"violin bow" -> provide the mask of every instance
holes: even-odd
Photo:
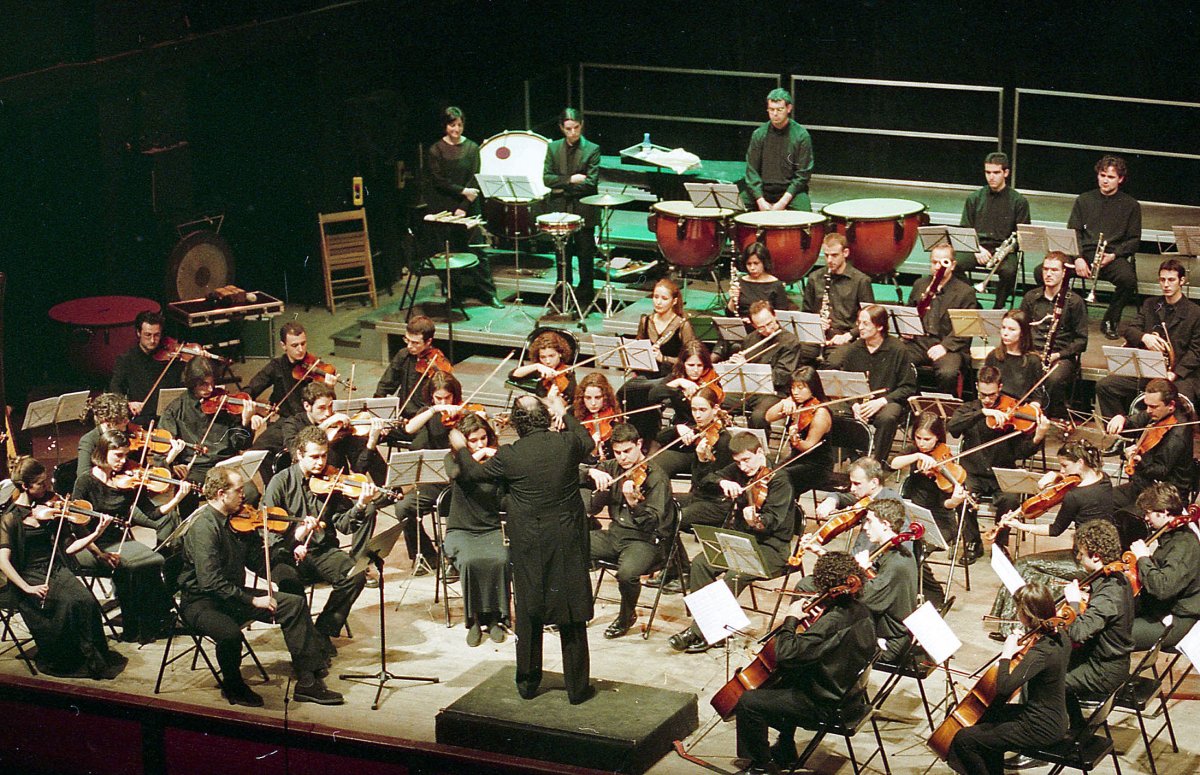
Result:
[[[268,509],[264,507],[262,510],[262,521],[261,528],[264,551],[264,565],[267,595],[269,599],[272,595],[272,578],[270,554],[270,532],[268,526]],[[274,615],[272,612],[272,624],[275,620]]]
[[[209,434],[214,426],[216,420],[227,403],[229,394],[226,391],[221,397],[217,408],[207,426],[203,435],[197,445],[198,448],[203,448]],[[197,451],[188,462],[185,467],[186,472],[184,478],[186,478],[191,471],[199,452]],[[245,404],[243,404],[243,409],[245,408]]]
[[[426,367],[422,372],[402,404],[401,404],[397,413],[401,415],[430,371],[434,369],[436,362],[436,355],[430,358],[430,360]]]
[[[51,554],[46,574],[45,584],[48,588],[54,567],[54,563],[55,557],[59,551],[59,543],[63,527],[66,520],[64,515],[58,519],[58,524],[56,528]],[[46,602],[48,598],[48,590],[47,595],[41,599],[40,607],[45,608]]]
[[[631,344],[627,342],[609,349],[603,353],[599,353],[584,360],[572,364],[559,372],[556,376],[564,375],[569,372],[592,362],[608,356],[627,348]]]
[[[667,450],[682,442],[684,437],[678,436],[674,440],[661,447],[652,454],[644,458],[638,465],[646,465]],[[718,419],[714,418],[701,429],[697,429],[697,436],[703,435]],[[615,482],[631,473],[632,468],[618,474],[612,481]]]
[[[462,403],[463,406],[469,404],[473,398],[481,392],[486,385],[501,369],[508,361],[514,357],[515,351],[510,350],[503,360],[488,374],[480,384]]]
[[[290,396],[304,381],[308,379],[316,368],[317,364],[322,361],[314,355],[314,360],[306,369],[302,378],[295,381],[293,385],[285,393],[273,406],[277,408],[282,406]]]
[[[157,377],[148,391],[142,402],[144,411],[145,405],[158,387],[165,376],[167,371],[170,367],[179,357],[181,352],[181,348],[177,347]]]
[[[143,477],[139,482],[126,519],[126,523],[122,533],[122,538],[118,545],[117,552],[119,554],[132,529],[134,512],[137,508],[137,504],[145,488],[147,479]],[[139,462],[140,467],[145,468],[146,460],[148,455],[150,444],[146,442],[143,446]],[[151,438],[155,424],[153,420],[146,429],[147,441]]]
[[[604,420],[613,420],[644,412],[658,410],[662,408],[658,405],[654,405],[626,411],[607,416],[588,419],[580,420],[581,424],[585,425],[598,423]]]

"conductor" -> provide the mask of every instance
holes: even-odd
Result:
[[[585,429],[568,411],[560,398],[547,405],[533,395],[517,397],[510,421],[520,437],[515,443],[501,446],[494,456],[481,465],[468,451],[464,435],[456,429],[450,432],[450,442],[461,470],[459,481],[494,481],[504,484],[509,494],[508,530],[516,606],[517,665],[516,682],[520,695],[527,700],[537,695],[542,675],[542,626],[557,624],[561,642],[564,678],[569,701],[577,705],[596,694],[589,680],[589,656],[585,625],[594,616],[589,580],[589,527],[578,484],[579,465],[587,460],[595,444]],[[565,424],[565,433],[551,432],[552,414]]]

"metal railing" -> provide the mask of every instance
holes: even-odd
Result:
[[[770,82],[774,87],[782,86],[779,74],[753,72],[694,69],[589,63],[580,63],[578,79],[579,105],[585,116],[647,120],[668,120],[674,122],[731,126],[748,126],[757,127],[765,121],[760,117],[753,120],[712,116],[645,113],[614,110],[608,110],[603,106],[587,106],[585,102],[585,86],[589,71],[595,71],[592,76],[597,78],[600,71],[618,71],[644,73],[654,73],[717,78],[759,79]]]

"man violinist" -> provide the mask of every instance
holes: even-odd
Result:
[[[645,464],[640,435],[632,425],[623,422],[612,429],[612,457],[587,470],[588,480],[597,490],[608,490],[608,512],[611,522],[608,528],[590,532],[590,556],[592,560],[603,560],[618,563],[617,577],[621,598],[620,613],[604,632],[604,638],[612,639],[624,636],[637,620],[636,607],[641,587],[640,578],[665,558],[673,532],[670,503],[671,493],[670,481],[654,463]],[[632,472],[640,468],[645,474],[643,482],[637,482],[638,475]]]
[[[740,697],[736,707],[738,756],[749,760],[745,773],[778,773],[780,767],[795,767],[799,759],[794,738],[796,726],[814,724],[851,699],[849,695],[862,671],[878,650],[875,628],[870,611],[863,605],[858,592],[846,591],[828,599],[821,614],[814,622],[806,608],[810,601],[801,599],[792,604],[774,639],[778,678],[770,687],[749,690]],[[814,589],[823,596],[836,588],[846,586],[851,576],[861,582],[863,571],[857,562],[844,552],[830,552],[818,558],[813,571]],[[779,729],[779,737],[774,746],[768,746],[769,728]]]
[[[251,398],[258,398],[268,387],[272,388],[269,401],[276,406],[279,417],[284,418],[303,411],[298,381],[293,373],[296,366],[302,364],[309,354],[307,347],[308,342],[305,327],[296,321],[289,321],[280,328],[280,340],[284,353],[269,361],[251,380],[246,389]],[[311,374],[314,381],[322,381],[331,384],[335,382],[335,376],[316,371]]]
[[[433,345],[436,328],[433,320],[423,315],[415,315],[407,322],[405,336],[405,348],[396,353],[389,364],[375,390],[375,397],[398,396],[403,401],[408,401],[401,408],[403,417],[412,418],[427,405],[420,390],[413,391],[422,376],[422,369],[418,369],[418,363],[430,372],[425,377],[426,381],[432,373],[439,370],[452,373],[452,366],[439,349]]]
[[[145,426],[157,416],[158,395],[161,388],[174,388],[180,385],[181,360],[161,356],[163,333],[163,316],[157,311],[142,311],[135,317],[134,326],[137,337],[137,344],[117,357],[109,385],[109,392],[127,396],[130,415],[136,423]]]
[[[1034,352],[1047,355],[1047,340],[1050,336],[1052,326],[1057,326],[1048,353],[1048,361],[1051,371],[1042,386],[1048,395],[1047,409],[1060,411],[1064,416],[1068,388],[1079,372],[1078,359],[1087,348],[1088,330],[1087,306],[1079,295],[1064,289],[1067,255],[1058,251],[1052,251],[1045,256],[1042,267],[1043,286],[1027,291],[1019,308],[1027,317],[1033,336]],[[1055,309],[1061,298],[1063,306],[1055,324]]]
[[[328,705],[343,704],[343,695],[327,688],[322,681],[335,650],[327,637],[315,629],[304,594],[282,590],[263,594],[244,587],[247,562],[246,547],[229,526],[229,518],[239,513],[244,501],[244,482],[239,471],[227,468],[209,470],[204,481],[205,503],[189,518],[191,526],[183,538],[184,567],[179,577],[181,618],[193,631],[214,640],[222,679],[222,694],[231,704],[261,708],[264,700],[245,683],[240,672],[243,640],[242,624],[249,619],[280,624],[297,679],[293,700]]]
[[[888,334],[889,319],[887,310],[881,306],[872,304],[859,309],[858,318],[859,339],[847,346],[840,368],[866,373],[870,390],[884,389],[887,393],[853,403],[852,412],[856,418],[873,426],[875,430],[871,454],[879,461],[887,460],[896,432],[907,411],[907,399],[917,393],[917,376],[914,364],[904,343]]]
[[[765,453],[757,437],[749,432],[733,435],[730,448],[735,463],[708,476],[707,484],[716,484],[731,503],[733,512],[727,523],[735,530],[753,535],[758,543],[768,573],[773,577],[781,574],[786,566],[794,523],[791,482],[786,474],[773,474],[767,466]],[[724,574],[726,583],[736,596],[753,581],[753,577],[714,568],[701,552],[691,562],[689,573],[689,591],[694,592],[713,582],[719,575]],[[715,645],[705,641],[694,621],[689,628],[671,637],[669,642],[674,650],[700,654]]]
[[[824,520],[837,509],[847,508],[863,500],[869,504],[879,499],[890,499],[899,500],[901,495],[892,488],[884,485],[885,477],[881,463],[873,457],[864,456],[857,459],[852,463],[848,472],[849,484],[849,492],[834,492],[817,505],[816,514],[819,520]]]
[[[1135,318],[1123,331],[1127,346],[1163,353],[1168,361],[1167,378],[1174,383],[1178,392],[1195,403],[1200,387],[1200,306],[1184,296],[1183,289],[1187,271],[1179,260],[1170,257],[1160,264],[1158,280],[1162,293],[1162,298],[1148,297],[1142,304]],[[1102,415],[1108,417],[1123,414],[1144,383],[1135,378],[1108,374],[1096,383],[1096,394]]]
[[[338,546],[337,532],[353,534],[366,522],[374,522],[376,506],[371,502],[376,493],[372,485],[367,484],[355,500],[336,492],[321,496],[313,491],[313,480],[327,475],[328,440],[324,431],[314,426],[300,430],[295,438],[292,453],[294,464],[273,477],[266,487],[261,503],[264,508],[281,507],[292,517],[303,519],[295,529],[269,538],[273,578],[281,590],[302,595],[306,584],[324,580],[333,587],[326,604],[315,623],[317,630],[328,637],[337,637],[342,629],[352,606],[365,586],[365,573],[350,574],[355,561]],[[262,566],[262,557],[256,555],[251,561]],[[262,576],[266,568],[254,567]]]
[[[1200,540],[1189,524],[1166,532],[1159,537],[1153,552],[1141,538],[1129,547],[1137,559],[1137,571],[1143,588],[1137,599],[1137,613],[1131,628],[1135,651],[1147,650],[1162,636],[1166,626],[1162,620],[1169,613],[1172,617],[1171,632],[1164,643],[1164,648],[1174,648],[1200,619]],[[1185,506],[1176,489],[1166,483],[1158,482],[1149,486],[1137,499],[1137,507],[1150,531],[1157,532],[1184,513]]]
[[[979,305],[974,288],[954,273],[955,257],[953,247],[947,244],[939,244],[930,251],[930,275],[921,277],[914,281],[909,296],[908,305],[926,309],[921,316],[924,335],[905,340],[906,349],[916,367],[932,368],[938,391],[955,395],[959,392],[958,381],[965,365],[969,363],[971,338],[954,335],[950,313],[951,309],[978,309]]]
[[[1174,427],[1190,419],[1190,413],[1180,404],[1175,386],[1166,379],[1153,379],[1147,385],[1143,397],[1144,408],[1127,417],[1118,413],[1106,425],[1107,433],[1124,435],[1129,442],[1124,451],[1128,480],[1114,489],[1113,509],[1121,513],[1122,546],[1127,546],[1135,539],[1145,537],[1144,526],[1140,524],[1134,505],[1139,495],[1155,482],[1171,484],[1179,492],[1186,492],[1190,489],[1193,466],[1192,427]]]
[[[743,340],[740,351],[730,358],[729,362],[735,364],[751,363],[770,364],[774,394],[761,394],[727,393],[722,405],[729,411],[739,409],[744,405],[750,416],[748,427],[765,430],[769,429],[770,425],[765,416],[768,409],[788,394],[792,374],[799,365],[799,342],[792,332],[781,329],[775,311],[768,300],[760,300],[749,306],[750,320],[754,328]],[[743,354],[752,348],[753,352],[748,359]],[[769,343],[761,344],[768,337],[773,337]]]

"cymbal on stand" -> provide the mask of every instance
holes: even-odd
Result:
[[[607,193],[591,195],[578,200],[581,204],[586,205],[606,208],[620,206],[634,201],[633,197],[623,194],[614,194]]]

